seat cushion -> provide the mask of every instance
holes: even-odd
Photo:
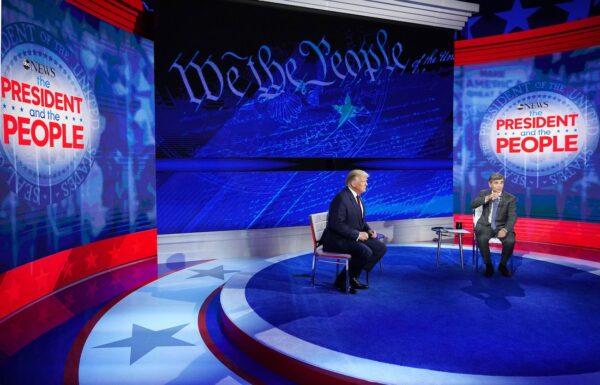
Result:
[[[346,259],[350,259],[351,255],[349,254],[333,252],[329,252],[323,251],[323,246],[321,245],[316,249],[316,253],[319,258],[325,258]]]

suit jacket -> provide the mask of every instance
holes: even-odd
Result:
[[[503,190],[497,210],[498,210],[496,218],[496,227],[498,230],[504,228],[509,232],[513,232],[517,217],[516,212],[516,197],[509,193]],[[491,189],[485,189],[480,191],[479,195],[471,202],[471,208],[474,209],[483,205],[483,212],[476,225],[490,225],[489,220],[490,211],[492,208],[492,200],[485,204],[485,196],[491,193]]]
[[[348,240],[356,241],[360,232],[366,232],[371,230],[364,218],[366,211],[364,203],[363,204],[364,216],[356,199],[348,187],[344,187],[334,198],[330,205],[327,226],[321,238],[321,242],[325,249],[333,249]]]

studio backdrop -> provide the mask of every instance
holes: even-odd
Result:
[[[500,62],[457,67],[455,76],[454,179],[454,198],[456,214],[471,214],[470,202],[481,188],[487,187],[487,178],[491,172],[502,172],[506,177],[505,189],[518,197],[518,213],[520,217],[573,221],[562,225],[560,238],[543,239],[547,229],[538,228],[541,241],[559,243],[569,240],[569,229],[577,223],[600,223],[600,155],[598,151],[599,128],[598,109],[600,105],[600,47],[591,47],[577,50]],[[587,244],[593,248],[599,245]]]
[[[351,168],[365,168],[371,175],[366,200],[368,220],[383,220],[450,216],[452,212],[452,117],[453,39],[451,31],[410,25],[390,24],[362,19],[240,1],[161,2],[156,40],[157,182],[158,233],[179,233],[308,225],[308,214],[327,210],[328,203],[343,185],[345,174]]]
[[[154,112],[153,43],[100,21],[61,1],[5,0],[2,4],[2,49],[0,167],[0,273],[64,250],[115,237],[149,230],[155,227]],[[44,279],[35,277],[51,290],[77,276],[77,271],[96,271],[120,251],[116,245],[111,249],[70,256],[67,261],[55,259],[40,272]],[[16,289],[18,299],[26,296],[22,288],[17,290],[6,277],[1,288]],[[20,282],[30,290],[33,282]],[[137,253],[130,249],[129,255]]]

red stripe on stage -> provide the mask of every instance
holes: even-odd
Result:
[[[207,297],[201,307],[198,318],[198,328],[201,336],[204,342],[213,355],[221,362],[231,370],[250,383],[260,385],[264,384],[264,381],[263,381],[244,370],[232,360],[227,357],[218,347],[210,335],[207,325],[207,314],[210,303],[214,300],[216,296],[220,295],[223,286],[220,286]]]
[[[575,221],[526,218],[520,217],[517,221],[515,228],[518,248],[519,242],[530,242],[542,244],[546,244],[548,247],[542,248],[530,247],[532,251],[547,252],[555,254],[559,253],[563,255],[567,248],[562,248],[559,246],[564,246],[581,248],[587,248],[588,250],[579,250],[575,249],[576,253],[569,252],[567,256],[584,259],[597,260],[597,252],[600,248],[600,223],[594,223]],[[472,215],[468,214],[454,214],[454,220],[462,222],[465,229],[473,232],[473,222]],[[473,238],[469,235],[468,239]]]
[[[155,280],[157,277],[153,277],[140,282],[136,282],[133,287],[122,293],[108,302],[102,309],[91,318],[79,332],[68,354],[65,365],[64,378],[64,384],[79,385],[79,368],[81,355],[86,341],[94,327],[109,310],[124,298],[141,287]]]
[[[247,354],[256,361],[276,373],[296,383],[309,385],[316,384],[343,385],[356,384],[374,384],[374,383],[323,369],[292,358],[264,345],[241,330],[233,323],[221,309],[221,317],[224,333],[238,348]]]
[[[0,274],[0,320],[14,312],[42,298],[83,279],[118,266],[157,255],[157,229],[152,229],[94,242],[57,253],[34,261]]]
[[[511,60],[555,53],[600,45],[600,16],[594,16],[583,20],[570,22],[557,25],[518,32],[468,40],[455,41],[455,66],[469,65]]]

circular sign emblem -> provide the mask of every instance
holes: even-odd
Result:
[[[537,186],[550,185],[566,181],[575,174],[575,169],[583,169],[598,144],[599,132],[598,116],[593,104],[587,98],[583,92],[561,83],[546,81],[531,81],[514,86],[497,97],[488,108],[482,120],[479,137],[481,149],[491,163],[499,168],[506,168],[521,176],[524,183]]]
[[[1,79],[2,135],[0,139],[0,169],[8,175],[8,182],[12,190],[22,199],[34,204],[45,205],[57,202],[71,195],[83,183],[91,169],[99,139],[99,113],[93,90],[77,57],[47,31],[36,25],[25,23],[14,23],[2,29],[2,75]]]

